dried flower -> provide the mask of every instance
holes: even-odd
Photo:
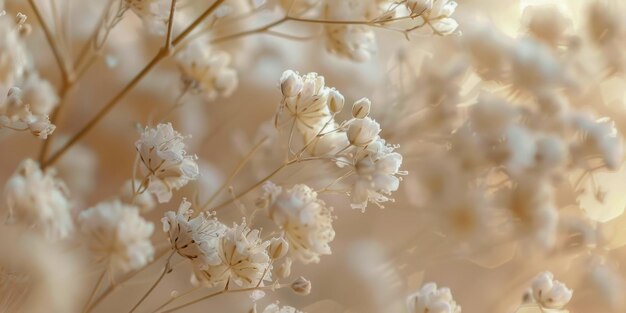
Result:
[[[141,218],[137,207],[126,205],[117,200],[113,201],[100,203],[80,213],[79,217],[80,229],[87,246],[98,261],[107,261],[112,266],[127,271],[138,269],[144,266],[153,259],[154,249],[150,241],[150,237],[154,230],[154,225]]]
[[[289,242],[289,254],[305,263],[319,262],[320,255],[328,255],[332,253],[329,244],[334,238],[335,233],[332,227],[332,208],[327,207],[323,201],[317,198],[317,193],[305,185],[296,185],[289,189],[285,189],[268,182],[263,185],[264,193],[263,198],[268,199],[269,205],[269,214],[273,221],[285,231],[285,237]]]
[[[149,181],[147,190],[155,195],[160,203],[169,202],[172,196],[172,191],[179,189],[186,185],[189,181],[197,179],[199,172],[195,156],[186,155],[184,137],[173,129],[172,124],[167,124],[160,124],[153,128],[146,128],[135,145],[143,165],[142,169]]]
[[[564,284],[554,279],[553,273],[548,272],[543,272],[534,279],[532,283],[532,292],[534,300],[543,307],[551,309],[558,309],[562,308],[571,300],[573,292],[572,290],[567,288]]]
[[[205,269],[209,266],[213,266],[222,264],[219,255],[219,246],[220,237],[226,232],[227,227],[215,219],[204,213],[192,218],[193,212],[190,208],[192,204],[184,199],[182,200],[177,212],[168,211],[162,219],[163,226],[163,230],[168,233],[171,246],[180,255],[193,261],[198,268]]]
[[[419,291],[409,296],[407,300],[408,306],[409,313],[461,313],[461,306],[457,305],[452,296],[450,289],[446,288],[437,288],[436,283],[430,283],[424,284]]]
[[[353,117],[358,119],[362,119],[368,116],[370,112],[371,102],[368,98],[362,98],[354,102],[352,109],[352,115]]]
[[[354,119],[349,123],[347,133],[350,144],[359,147],[365,147],[379,138],[378,134],[379,134],[381,130],[379,124],[375,121],[368,117],[361,119]]]
[[[42,171],[38,163],[30,159],[26,159],[21,163],[16,171],[6,183],[5,192],[10,221],[29,227],[34,227],[42,231],[46,237],[55,240],[69,237],[74,227],[70,202],[68,198],[68,192],[63,182],[55,177],[55,171],[51,170]]]
[[[219,97],[229,97],[236,89],[238,85],[238,79],[237,72],[230,67],[231,59],[230,55],[226,52],[213,50],[208,44],[200,42],[195,42],[188,45],[177,55],[176,59],[183,76],[183,82],[202,92],[209,101],[213,101]]]
[[[201,281],[210,286],[228,281],[230,281],[241,287],[250,287],[258,284],[262,285],[263,281],[271,279],[271,259],[267,252],[271,241],[263,241],[260,237],[260,231],[249,229],[244,220],[243,224],[235,225],[227,230],[219,239],[218,248],[218,255],[220,262],[218,265],[211,265],[206,269],[200,269],[196,268],[196,275],[200,277]]]

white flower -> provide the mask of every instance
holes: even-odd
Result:
[[[186,146],[183,141],[184,137],[174,130],[171,124],[160,124],[153,128],[146,128],[135,145],[143,165],[142,170],[149,179],[148,191],[156,195],[159,203],[169,202],[172,196],[172,191],[177,190],[184,186],[191,180],[197,179],[199,171],[195,156],[187,155],[185,150]]]
[[[282,306],[282,307],[277,304],[270,304],[261,312],[264,313],[304,313],[300,311],[299,311],[292,307],[288,306]]]
[[[138,207],[123,204],[118,200],[100,203],[80,213],[79,217],[80,229],[88,247],[98,261],[108,261],[113,266],[125,271],[135,270],[144,266],[153,259],[154,249],[150,241],[150,237],[154,230],[154,225],[140,217]]]
[[[153,34],[162,35],[166,32],[169,19],[169,13],[171,5],[171,0],[124,0],[126,5],[139,17],[141,18],[146,28]]]
[[[571,299],[573,294],[572,290],[567,288],[564,284],[556,280],[551,272],[543,272],[534,279],[532,283],[532,292],[534,300],[542,306],[542,307],[552,309],[559,309],[564,307]]]
[[[374,120],[368,117],[361,119],[355,119],[350,122],[348,126],[347,134],[349,142],[353,145],[357,147],[364,147],[370,144],[379,138],[379,134],[381,130],[379,124]]]
[[[439,35],[449,35],[455,32],[458,27],[458,22],[451,17],[455,10],[458,4],[454,1],[448,0],[409,0],[406,4],[411,11],[412,14],[421,14],[415,19],[419,24],[428,22],[432,28],[433,32]]]
[[[311,134],[315,135],[330,120],[331,115],[328,104],[331,88],[325,86],[325,81],[324,77],[315,73],[309,73],[301,77],[302,83],[302,87],[298,93],[294,96],[284,98],[284,107],[291,118],[295,119],[295,125],[302,134]],[[284,77],[288,74],[283,74]]]
[[[280,81],[281,91],[285,97],[292,97],[296,96],[302,90],[303,86],[303,82],[302,78],[298,73],[291,70],[287,70],[283,72]]]
[[[70,204],[64,183],[55,177],[55,172],[51,170],[42,171],[37,163],[29,158],[21,163],[16,171],[7,182],[5,189],[5,196],[11,221],[30,227],[33,226],[43,232],[45,236],[54,240],[68,237],[74,228]]]
[[[305,185],[296,185],[289,189],[285,189],[270,182],[266,182],[263,187],[264,193],[263,198],[268,200],[268,209],[270,218],[285,231],[285,237],[289,242],[289,254],[305,263],[319,262],[320,255],[331,255],[331,250],[329,243],[334,239],[335,233],[332,226],[333,219],[332,210],[323,201],[317,198],[317,193]]]
[[[29,73],[21,85],[22,97],[22,101],[29,106],[32,113],[36,115],[50,115],[57,104],[59,99],[54,88],[47,80],[41,79],[37,73]]]
[[[163,230],[168,233],[170,243],[173,249],[177,251],[180,255],[193,261],[199,268],[204,269],[212,265],[219,265],[221,262],[219,255],[219,237],[223,235],[227,227],[207,214],[200,214],[194,218],[191,217],[194,211],[190,210],[191,205],[188,201],[183,200],[180,205],[177,212],[168,211],[162,219],[163,226]]]
[[[358,119],[362,119],[368,116],[370,112],[371,105],[371,101],[367,98],[362,98],[354,102],[352,109],[352,115],[353,117]]]
[[[410,10],[413,15],[417,14],[420,15],[425,13],[430,10],[432,10],[433,4],[433,0],[407,0],[405,4],[408,9]]]
[[[231,57],[227,52],[212,50],[208,44],[201,42],[195,42],[188,45],[177,55],[176,59],[183,76],[184,81],[202,92],[210,102],[220,97],[229,97],[236,89],[238,85],[238,78],[237,73],[234,69],[230,67]]]
[[[453,298],[449,288],[437,288],[436,283],[430,283],[424,284],[418,292],[409,296],[407,302],[409,313],[461,313],[461,306],[457,305]]]
[[[0,129],[5,127],[13,130],[24,131],[28,130],[35,136],[41,139],[47,139],[48,136],[53,133],[56,127],[52,125],[47,115],[39,115],[32,113],[29,105],[24,103],[22,90],[16,87],[14,87],[9,89],[7,97],[4,102],[0,102]]]
[[[602,118],[595,120],[591,116],[579,114],[569,117],[574,128],[583,133],[583,138],[582,142],[574,144],[572,148],[574,156],[576,160],[581,160],[590,156],[599,155],[603,160],[606,166],[610,169],[616,170],[621,165],[623,153],[623,149],[622,140],[618,133],[613,121],[608,118]]]
[[[211,265],[206,269],[200,269],[196,267],[196,275],[199,276],[204,283],[211,286],[228,281],[235,284],[240,287],[252,287],[258,284],[262,285],[263,281],[271,279],[271,259],[267,252],[271,241],[263,241],[260,236],[260,231],[249,229],[244,220],[243,224],[235,225],[227,230],[219,239],[218,248],[218,257],[221,262],[217,265]]]
[[[385,144],[384,141],[379,139],[366,148],[365,154],[355,165],[356,179],[352,186],[351,197],[351,204],[352,208],[357,208],[364,211],[367,206],[368,202],[372,202],[382,207],[380,203],[392,201],[388,196],[393,192],[397,190],[401,179],[397,175],[407,175],[407,172],[399,170],[402,163],[402,155],[396,152],[393,152],[394,148]]]
[[[518,174],[534,165],[536,153],[536,144],[535,139],[531,133],[526,128],[516,125],[510,125],[506,131],[506,141],[508,156],[507,160],[505,164],[510,173],[514,174]]]
[[[370,60],[377,52],[377,46],[375,34],[370,27],[362,25],[348,25],[328,24],[325,25],[326,33],[326,44],[327,50],[339,56],[344,57],[359,62],[364,62]]]

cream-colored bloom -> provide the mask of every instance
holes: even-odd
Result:
[[[45,116],[51,114],[58,103],[59,99],[53,86],[47,81],[39,77],[38,73],[29,73],[21,85],[22,97],[22,101],[27,104],[34,115],[41,115]]]
[[[289,254],[305,263],[319,262],[321,255],[331,255],[331,250],[329,244],[334,238],[335,234],[332,224],[333,220],[332,209],[321,200],[317,198],[317,193],[305,185],[296,185],[289,189],[285,189],[270,182],[263,185],[264,193],[263,198],[267,200],[269,215],[271,219],[285,231],[285,237],[289,242]]]
[[[201,42],[195,42],[188,45],[177,55],[176,59],[183,76],[183,81],[187,84],[191,84],[192,87],[202,92],[208,100],[212,101],[220,97],[229,97],[236,89],[238,85],[238,78],[237,73],[234,69],[230,67],[231,59],[230,55],[226,52],[212,49],[208,44]]]
[[[450,289],[443,287],[438,289],[436,283],[431,282],[422,286],[420,290],[409,296],[407,300],[408,310],[411,313],[461,313],[461,306],[457,305],[452,296]]]
[[[368,146],[365,150],[364,156],[355,164],[356,179],[352,185],[351,196],[351,207],[364,211],[369,201],[381,206],[382,202],[393,201],[393,199],[388,196],[398,189],[401,180],[400,176],[408,174],[404,171],[399,171],[402,164],[402,155],[393,151],[394,147],[386,145],[384,141],[379,139]]]
[[[27,51],[25,44],[20,34],[19,27],[13,21],[11,17],[7,16],[0,16],[0,87],[6,88],[14,86],[21,80],[26,70],[31,67],[30,55]]]
[[[172,196],[172,191],[177,190],[184,186],[191,180],[197,179],[199,171],[195,156],[187,155],[185,149],[184,137],[179,133],[173,129],[172,124],[160,124],[153,128],[146,128],[143,132],[140,139],[135,143],[136,148],[138,152],[143,166],[141,168],[143,172],[149,179],[148,191],[156,195],[159,203],[169,202]]]
[[[299,79],[295,78],[294,84],[299,85],[298,81],[302,80],[302,88],[297,88],[293,87],[293,91],[286,94],[296,94],[293,96],[285,96],[284,103],[284,109],[285,109],[299,131],[304,134],[316,134],[332,118],[328,105],[331,88],[325,86],[325,81],[324,77],[315,73],[309,73],[304,75]],[[282,78],[292,76],[292,71],[287,71]],[[299,89],[299,93],[294,91]]]
[[[564,307],[571,299],[573,294],[572,290],[567,288],[564,284],[554,279],[554,275],[550,272],[542,272],[532,281],[532,294],[535,301],[545,308],[554,309],[559,309]]]
[[[347,24],[335,24],[329,23],[324,25],[325,29],[325,38],[327,50],[341,57],[360,62],[369,61],[378,51],[375,33],[371,27],[367,25]],[[338,0],[334,1],[326,1],[325,16],[327,20],[364,20],[373,18],[375,14],[372,9],[372,1],[344,0]]]
[[[68,192],[63,182],[55,177],[55,171],[51,170],[42,171],[38,163],[30,159],[26,159],[20,165],[14,174],[7,182],[5,189],[5,197],[9,211],[10,221],[41,230],[45,236],[51,239],[61,239],[69,236],[74,227],[71,211],[71,206],[68,197]]]
[[[193,213],[190,202],[183,200],[180,205],[177,212],[168,211],[162,219],[163,226],[163,230],[168,233],[170,242],[172,249],[176,250],[178,254],[193,261],[198,268],[205,269],[209,266],[219,265],[221,262],[219,255],[219,246],[220,238],[228,228],[205,212],[191,219]]]
[[[126,5],[140,18],[141,18],[148,31],[154,34],[161,35],[165,34],[169,18],[169,14],[171,3],[169,0],[124,0]]]
[[[251,287],[259,284],[263,285],[263,281],[271,280],[271,259],[267,252],[271,241],[263,241],[260,236],[260,231],[255,229],[253,230],[249,229],[244,220],[243,224],[235,225],[227,230],[219,239],[218,248],[218,258],[220,263],[216,265],[211,265],[204,269],[200,269],[196,267],[196,274],[204,284],[211,286],[229,281],[241,287]]]
[[[28,130],[35,136],[41,139],[47,139],[48,136],[53,133],[56,127],[52,125],[47,115],[43,115],[33,114],[28,104],[24,102],[22,90],[16,87],[14,87],[9,89],[8,95],[4,102],[0,102],[0,129],[5,127],[13,130],[22,131]]]
[[[353,145],[357,147],[365,147],[379,138],[379,134],[381,130],[380,125],[374,120],[368,117],[361,119],[355,119],[350,122],[348,126],[347,134],[349,142]]]
[[[98,261],[108,261],[111,265],[124,271],[128,271],[138,269],[144,266],[153,259],[154,251],[150,238],[154,230],[154,225],[140,217],[138,207],[123,204],[118,200],[100,203],[80,213],[79,217],[80,229],[87,246]]]

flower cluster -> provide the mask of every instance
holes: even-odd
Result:
[[[19,166],[11,178],[7,181],[5,189],[5,197],[9,211],[9,221],[40,230],[48,238],[54,240],[65,238],[71,234],[74,228],[70,202],[65,184],[55,176],[55,170],[42,170],[37,162],[27,158]]]
[[[407,300],[408,310],[411,313],[461,313],[461,307],[457,305],[452,296],[450,289],[446,288],[438,288],[436,283],[427,283],[421,287],[421,289],[414,294],[410,295]]]
[[[185,137],[173,129],[172,124],[160,124],[153,128],[146,128],[141,135],[141,137],[135,144],[142,165],[141,168],[145,178],[144,184],[139,187],[155,195],[160,203],[169,202],[172,196],[173,190],[177,190],[183,187],[191,180],[197,179],[199,171],[195,156],[187,155],[185,150],[186,146],[183,141]],[[141,193],[137,189],[135,193]]]
[[[549,309],[562,309],[571,299],[573,294],[572,290],[567,288],[564,284],[554,279],[553,273],[547,272],[543,272],[534,279],[532,283],[532,297],[534,301],[544,308]]]
[[[89,250],[91,251],[98,262],[104,262],[123,271],[128,271],[141,268],[153,259],[154,251],[150,238],[154,230],[154,225],[140,217],[138,207],[126,205],[117,200],[101,203],[80,213],[78,217],[81,233]]]

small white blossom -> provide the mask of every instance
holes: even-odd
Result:
[[[280,81],[281,91],[285,97],[292,97],[296,96],[302,90],[303,86],[303,82],[302,78],[298,73],[291,70],[286,70],[282,75]]]
[[[379,139],[370,145],[365,149],[365,154],[355,165],[356,179],[352,186],[351,197],[351,207],[364,211],[370,201],[380,206],[382,202],[393,201],[388,196],[399,188],[400,180],[399,176],[408,174],[404,171],[399,171],[402,164],[402,155],[396,152],[393,152],[394,148],[385,144],[384,141]]]
[[[7,97],[4,102],[0,102],[0,128],[8,128],[13,130],[22,131],[28,130],[35,136],[41,139],[47,139],[48,136],[53,133],[56,127],[50,121],[47,115],[38,115],[31,112],[30,106],[24,102],[22,91],[18,87],[14,87],[9,90]]]
[[[111,265],[124,271],[128,271],[138,269],[144,266],[153,259],[154,249],[150,241],[150,237],[154,230],[154,225],[140,217],[138,207],[123,204],[118,200],[101,203],[80,213],[79,217],[80,229],[88,247],[98,261],[108,261]]]
[[[436,283],[430,283],[424,284],[418,292],[409,296],[407,300],[408,309],[409,313],[461,313],[461,306],[457,305],[453,298],[449,288],[437,288]]]
[[[68,192],[63,182],[55,177],[55,172],[51,170],[42,171],[37,163],[29,158],[21,163],[16,171],[7,182],[5,189],[5,197],[9,211],[11,221],[30,227],[34,227],[42,231],[46,237],[54,240],[68,237],[73,230],[74,226],[71,211],[71,207],[68,197]]]
[[[169,20],[169,13],[171,5],[171,0],[124,0],[126,5],[140,18],[141,18],[145,26],[148,30],[150,32],[157,35],[164,35],[167,29],[167,25]]]
[[[371,105],[371,101],[367,98],[362,98],[354,102],[352,109],[352,115],[353,117],[358,119],[362,119],[368,116],[370,112]]]
[[[214,218],[212,218],[205,213],[192,218],[193,211],[190,208],[192,204],[184,199],[180,205],[177,212],[168,211],[162,219],[163,226],[163,230],[168,233],[170,242],[172,249],[176,250],[178,254],[193,261],[200,269],[205,269],[209,266],[219,265],[221,262],[219,255],[219,239],[228,228]]]
[[[58,103],[59,99],[53,86],[48,81],[41,79],[37,73],[29,73],[21,85],[22,97],[22,101],[27,104],[34,115],[47,115],[51,114],[53,110]]]
[[[160,124],[153,128],[146,128],[139,139],[135,144],[141,160],[143,173],[149,178],[148,191],[156,195],[157,199],[161,203],[169,202],[172,196],[172,191],[177,190],[184,186],[191,180],[197,179],[199,171],[195,156],[187,155],[185,149],[184,137],[173,129],[172,124]]]
[[[0,15],[0,87],[10,87],[16,85],[22,78],[26,70],[31,67],[30,55],[27,51],[25,44],[21,37],[19,28],[9,16],[4,16]]]
[[[301,76],[302,83],[302,87],[298,93],[294,96],[284,98],[284,108],[290,117],[294,119],[295,125],[300,132],[304,134],[315,134],[331,119],[331,113],[328,105],[330,93],[332,89],[326,86],[324,77],[315,73],[309,73]],[[282,75],[290,75],[290,73]]]
[[[374,120],[368,117],[361,119],[355,119],[350,122],[348,126],[347,134],[349,142],[353,145],[357,147],[364,147],[370,144],[379,138],[379,134],[381,130],[380,125]]]
[[[230,67],[231,59],[230,55],[226,52],[211,49],[210,45],[200,42],[195,42],[188,45],[178,54],[176,59],[183,76],[183,81],[202,92],[209,101],[213,101],[219,97],[229,97],[236,89],[239,83],[237,73],[234,69]]]
[[[289,189],[285,189],[270,182],[263,185],[264,193],[263,198],[267,199],[269,203],[268,207],[270,218],[285,231],[285,237],[289,242],[289,254],[305,263],[318,262],[321,255],[331,255],[331,250],[329,243],[334,239],[335,233],[332,226],[333,219],[332,210],[323,201],[317,198],[317,193],[305,185],[296,185]]]
[[[263,241],[260,236],[260,231],[256,229],[252,230],[248,228],[245,222],[230,228],[219,238],[218,249],[218,256],[220,263],[216,265],[211,265],[204,269],[200,269],[196,268],[196,275],[200,277],[201,281],[210,286],[229,281],[240,287],[251,287],[259,284],[263,285],[263,281],[271,279],[271,259],[267,252],[271,241]]]
[[[564,284],[554,279],[553,273],[548,272],[543,272],[534,279],[532,283],[532,294],[535,301],[545,308],[554,309],[559,309],[564,307],[571,299],[573,294],[572,290],[567,288]]]

